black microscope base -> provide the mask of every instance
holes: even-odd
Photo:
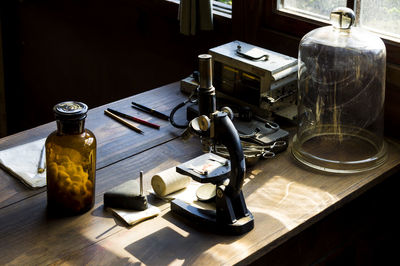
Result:
[[[182,201],[177,199],[176,199],[171,202],[171,210],[176,213],[183,217],[187,218],[190,222],[194,222],[201,227],[219,233],[234,235],[240,235],[246,233],[250,231],[254,228],[254,219],[251,213],[248,212],[249,215],[236,220],[236,222],[232,224],[226,224],[218,223],[216,219],[216,210],[206,210],[197,208]]]

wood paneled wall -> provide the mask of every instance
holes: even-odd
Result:
[[[220,17],[215,17],[215,29],[211,32],[203,32],[195,36],[185,36],[179,33],[178,4],[170,1],[158,0],[78,0],[27,0],[23,1],[5,0],[0,5],[2,20],[7,22],[3,26],[4,37],[6,105],[8,124],[8,134],[14,133],[54,120],[52,108],[56,103],[67,100],[76,100],[85,102],[92,108],[113,101],[184,78],[197,68],[197,55],[206,52],[210,48],[232,40],[231,20]]]

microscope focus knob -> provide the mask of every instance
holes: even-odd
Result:
[[[197,120],[200,130],[205,132],[206,131],[210,128],[211,123],[209,118],[207,116],[203,115],[197,118]]]
[[[205,132],[209,129],[211,124],[210,120],[207,116],[203,115],[200,116],[195,118],[190,122],[189,127],[191,128],[200,135],[201,135],[201,132]]]
[[[227,113],[229,118],[230,118],[231,122],[232,120],[233,122],[234,114],[231,108],[226,106],[224,107],[222,107],[221,110],[222,112]]]

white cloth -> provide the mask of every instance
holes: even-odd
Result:
[[[127,224],[132,225],[136,224],[144,220],[149,219],[156,216],[160,213],[160,210],[156,207],[152,205],[148,204],[148,208],[147,209],[142,211],[128,210],[123,209],[109,208],[115,215],[119,217],[127,223]]]
[[[0,151],[0,163],[4,169],[5,169],[13,175],[32,188],[37,188],[42,187],[46,185],[46,170],[42,173],[38,173],[38,164],[40,159],[41,151],[44,146],[46,138],[44,138],[39,140]]]
[[[212,0],[180,0],[179,12],[180,28],[180,32],[185,35],[195,35],[198,30],[212,30],[213,28]]]

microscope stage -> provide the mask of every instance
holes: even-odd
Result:
[[[200,156],[182,164],[176,167],[176,171],[181,174],[190,176],[196,181],[202,183],[211,183],[216,184],[225,179],[229,177],[229,174],[231,169],[230,165],[230,161],[227,159],[212,153],[207,153]]]

